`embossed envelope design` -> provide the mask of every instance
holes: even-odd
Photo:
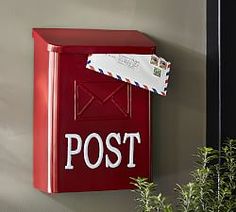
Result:
[[[93,119],[91,120],[98,119],[126,119],[131,117],[131,85],[125,83],[121,83],[118,81],[88,82],[79,83],[74,80],[74,97],[75,95],[74,102],[74,120]]]

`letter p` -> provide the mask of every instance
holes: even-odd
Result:
[[[67,138],[67,162],[65,168],[65,169],[69,169],[70,170],[74,168],[74,166],[72,164],[72,155],[80,154],[78,153],[81,151],[82,147],[82,141],[81,137],[77,134],[65,134],[65,138]],[[72,142],[74,138],[77,141],[77,145],[75,149],[72,149]]]

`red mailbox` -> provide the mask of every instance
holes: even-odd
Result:
[[[150,178],[151,174],[150,125],[150,92],[129,84],[92,71],[85,68],[87,60],[89,54],[102,53],[151,54],[156,50],[153,42],[140,32],[132,30],[105,30],[61,29],[35,28],[33,32],[34,42],[34,186],[42,191],[50,193],[101,190],[126,189],[131,188],[129,177],[141,176]]]

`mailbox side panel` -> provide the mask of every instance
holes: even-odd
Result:
[[[126,189],[131,188],[129,177],[136,177],[140,176],[150,178],[151,174],[150,162],[150,93],[147,91],[103,75],[94,72],[85,68],[88,55],[72,54],[64,54],[60,54],[59,69],[60,74],[58,84],[58,113],[57,124],[57,165],[57,192],[61,192],[101,190],[105,190]],[[122,155],[122,161],[118,168],[107,168],[105,164],[106,154],[114,163],[117,159],[116,155],[108,150],[106,146],[106,138],[108,134],[113,132],[120,133],[122,142],[125,133],[140,133],[141,139],[141,144],[135,143],[134,157],[136,168],[128,168],[130,146],[128,141],[119,145],[113,139],[112,144],[115,148],[119,149]],[[91,169],[86,166],[84,158],[84,143],[87,136],[92,133],[96,133],[102,138],[104,150],[102,162],[98,168]],[[82,139],[82,148],[79,154],[73,156],[72,160],[73,170],[66,170],[65,167],[67,160],[67,140],[64,134],[79,134]],[[93,139],[89,146],[89,156],[91,163],[95,163],[98,157],[99,151],[97,141]],[[74,139],[72,148],[76,149],[76,142]]]
[[[48,154],[47,156],[48,150],[48,75],[49,53],[47,50],[47,44],[42,40],[36,37],[34,39],[34,107],[33,114],[34,112],[33,129],[33,140],[34,138],[33,149],[34,154],[33,163],[33,181],[34,187],[43,191],[46,192],[48,191]]]

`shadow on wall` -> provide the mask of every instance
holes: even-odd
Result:
[[[205,59],[205,55],[159,39],[155,39],[157,44],[157,53],[172,63],[171,71],[167,96],[163,97],[157,95],[153,96],[152,103],[152,113],[153,159],[153,178],[158,184],[160,190],[167,195],[174,196],[173,190],[176,186],[176,183],[186,183],[189,178],[189,171],[193,169],[193,155],[196,151],[198,147],[205,144]]]
[[[1,164],[0,162],[1,175],[9,179],[13,179],[26,185],[30,183],[31,183],[31,176],[28,175],[28,173],[31,173],[31,169],[15,154],[14,150],[10,149],[8,149],[3,145],[0,142],[0,156]],[[17,175],[16,176],[15,171],[17,171]]]
[[[122,210],[122,211],[127,212],[135,211],[135,207],[133,199],[133,196],[131,195],[131,191],[127,190],[122,190],[124,191],[105,191],[91,192],[69,193],[65,193],[57,194],[50,197],[54,200],[58,202],[68,209],[68,211],[73,211],[90,212],[94,210],[95,211],[107,211],[118,212]],[[90,210],[92,206],[93,210]],[[114,207],[114,206],[118,206],[119,207]]]

